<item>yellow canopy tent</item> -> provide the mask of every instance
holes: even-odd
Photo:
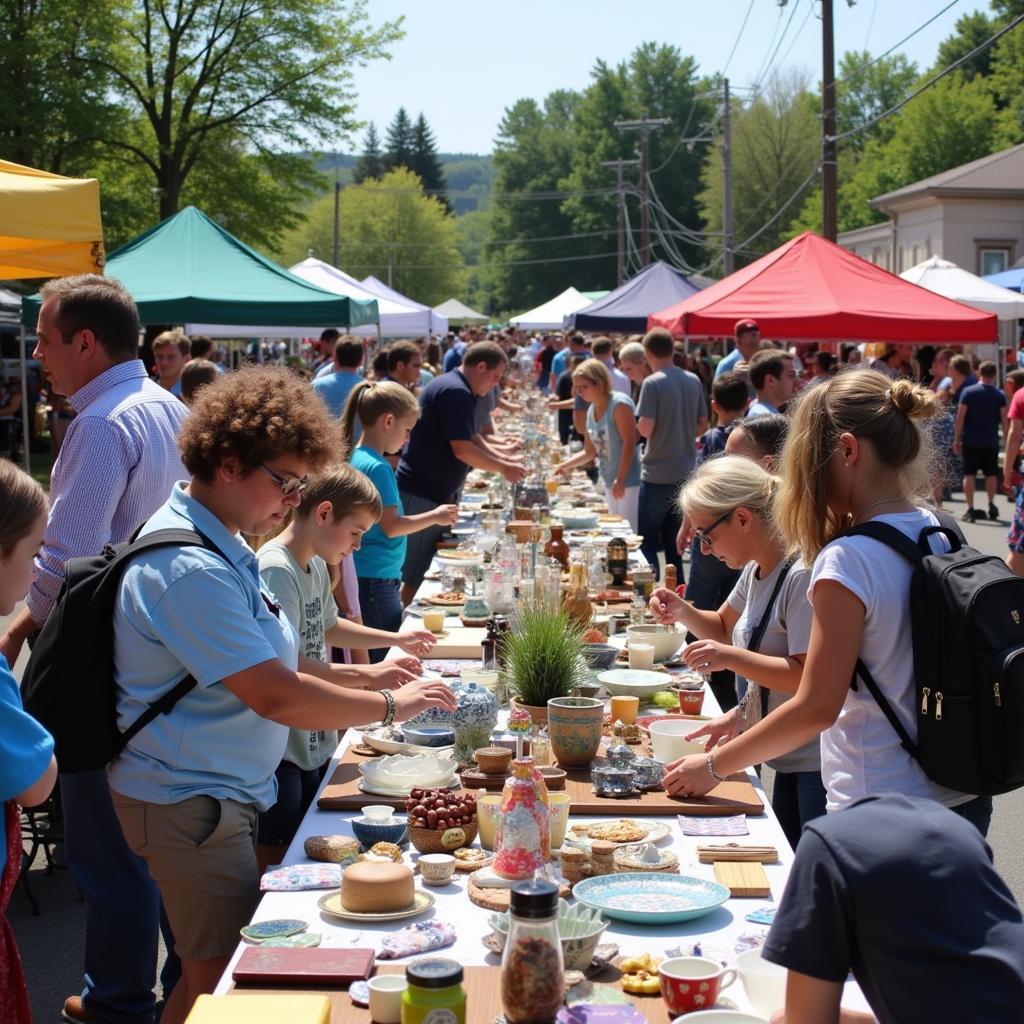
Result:
[[[0,279],[47,278],[90,272],[103,273],[104,255],[98,181],[94,179],[75,179],[0,160]],[[21,364],[23,440],[26,470],[30,465],[25,339],[22,328],[20,360]]]

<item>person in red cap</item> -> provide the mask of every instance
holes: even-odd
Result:
[[[735,370],[737,364],[741,362],[749,362],[752,357],[759,349],[761,338],[758,323],[752,319],[742,319],[735,324],[735,348],[718,363],[715,372],[716,379],[723,373]]]

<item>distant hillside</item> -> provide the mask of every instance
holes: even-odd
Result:
[[[444,168],[454,210],[456,216],[480,209],[486,205],[486,196],[493,187],[494,170],[490,155],[439,153],[439,158]],[[335,153],[326,153],[318,161],[317,166],[320,171],[331,176],[337,167],[340,171],[341,181],[346,184],[352,181],[352,174],[358,155]]]

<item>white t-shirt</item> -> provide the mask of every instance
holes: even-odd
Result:
[[[808,595],[813,607],[815,585],[822,580],[834,580],[852,592],[866,608],[860,656],[912,739],[916,739],[918,712],[914,673],[909,594],[913,567],[903,556],[882,543],[866,537],[842,537],[825,546],[814,563]],[[859,681],[857,690],[849,689],[837,721],[821,735],[821,768],[827,792],[827,811],[834,811],[865,796],[894,791],[910,797],[931,798],[951,808],[974,797],[930,782],[919,764],[901,747],[899,737],[865,685]],[[910,512],[876,516],[873,520],[894,526],[916,542],[922,529],[939,523],[929,511],[920,509]],[[940,536],[931,538],[933,551],[948,550],[948,543]]]
[[[807,652],[813,615],[807,596],[810,571],[798,560],[791,568],[782,584],[757,653],[773,656],[803,655]],[[745,566],[728,600],[728,604],[740,614],[733,629],[732,640],[734,646],[747,648],[773,592],[784,564],[783,559],[764,580],[757,576],[757,565],[754,561]],[[795,750],[766,762],[775,771],[788,773],[820,770],[819,740],[815,739]],[[761,692],[756,680],[749,680],[744,729],[750,728],[761,718]],[[771,712],[793,696],[778,690],[768,690],[768,711]]]

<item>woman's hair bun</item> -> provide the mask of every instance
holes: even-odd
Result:
[[[934,416],[937,411],[937,400],[934,394],[930,391],[910,380],[901,379],[893,382],[888,391],[888,397],[893,406],[910,419],[924,419]]]

